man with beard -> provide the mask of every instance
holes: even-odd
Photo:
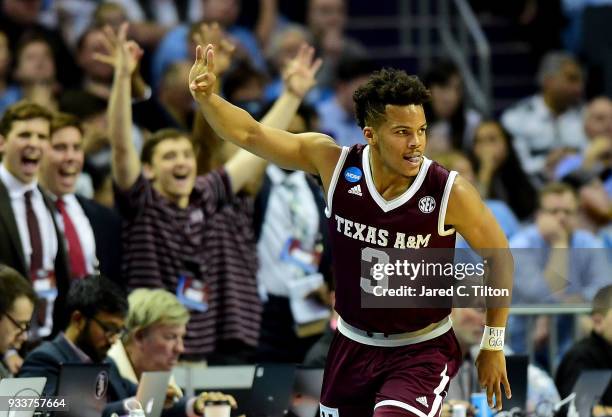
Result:
[[[136,394],[136,386],[121,377],[115,363],[106,357],[111,346],[123,333],[125,320],[128,310],[128,303],[125,293],[115,284],[106,278],[99,276],[90,276],[74,283],[68,294],[66,304],[66,313],[70,318],[68,326],[51,341],[45,342],[27,356],[17,377],[46,377],[47,381],[43,393],[47,396],[57,395],[59,374],[61,365],[67,363],[100,363],[106,361],[110,362],[109,383],[107,398],[108,403],[104,411],[104,416],[123,408],[123,400]]]
[[[4,153],[0,170],[0,237],[0,262],[12,267],[28,278],[39,295],[51,303],[57,295],[55,305],[62,306],[67,292],[69,277],[69,270],[61,234],[52,215],[51,203],[38,187],[37,176],[45,142],[49,140],[51,114],[44,108],[31,102],[22,101],[8,108],[0,121],[0,152]],[[46,313],[46,307],[40,307],[38,317],[38,336],[47,336],[51,331],[51,315]],[[55,308],[53,322],[56,332],[61,324],[58,315],[62,308]]]

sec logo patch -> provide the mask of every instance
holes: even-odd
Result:
[[[430,196],[425,196],[420,199],[418,203],[418,206],[421,211],[422,212],[426,214],[433,212],[436,206],[436,203],[434,198]]]

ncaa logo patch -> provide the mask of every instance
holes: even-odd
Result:
[[[418,203],[418,206],[421,211],[422,212],[426,214],[433,212],[436,206],[436,203],[434,198],[430,196],[425,196],[420,199]]]
[[[361,170],[357,167],[348,167],[344,172],[344,177],[346,181],[353,183],[360,181],[363,175]]]

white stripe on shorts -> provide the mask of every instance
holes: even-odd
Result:
[[[444,369],[440,375],[442,378],[440,384],[434,390],[435,398],[431,408],[430,412],[427,414],[412,406],[403,402],[395,400],[384,400],[377,403],[374,408],[375,409],[382,406],[394,406],[399,407],[411,412],[419,417],[433,417],[437,415],[443,399],[442,395],[440,395],[444,389],[450,378],[446,375],[447,369],[447,365],[445,365]]]

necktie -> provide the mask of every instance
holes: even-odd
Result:
[[[31,190],[24,193],[26,213],[26,217],[32,252],[30,256],[30,276],[34,278],[37,277],[43,266],[42,263],[43,251],[38,220],[32,206],[32,192]]]
[[[56,202],[56,206],[63,219],[64,229],[64,234],[68,244],[69,258],[72,278],[84,278],[87,274],[86,266],[82,248],[76,229],[67,212],[64,201],[60,198]]]

